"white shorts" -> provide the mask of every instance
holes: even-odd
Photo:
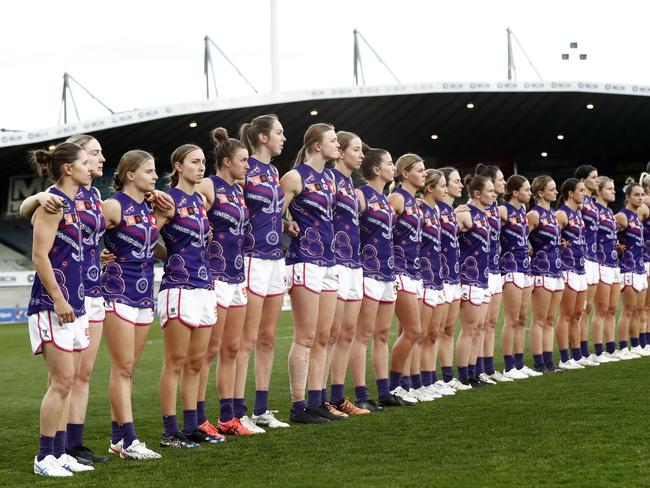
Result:
[[[543,288],[550,292],[563,291],[565,287],[564,282],[564,278],[560,277],[538,276],[534,276],[533,279],[535,288]]]
[[[216,280],[213,281],[214,289],[213,293],[216,298],[216,304],[220,307],[225,309],[242,307],[247,305],[247,293],[246,282],[236,283],[228,283]]]
[[[599,265],[594,261],[589,260],[585,259],[584,265],[585,269],[585,273],[587,281],[588,286],[594,285],[598,283],[600,279],[599,272]]]
[[[367,277],[363,277],[363,297],[382,303],[393,303],[396,299],[396,281],[381,281]]]
[[[424,288],[423,299],[423,303],[428,306],[432,308],[436,308],[438,306],[446,303],[444,289],[438,289]]]
[[[510,272],[503,275],[503,284],[511,283],[521,289],[529,288],[533,286],[533,279],[531,275],[528,275],[521,272]]]
[[[321,266],[311,263],[297,263],[285,266],[288,289],[289,293],[293,287],[304,287],[308,290],[316,294],[323,292],[336,292],[339,286],[336,266],[328,266],[330,267]]]
[[[162,290],[158,295],[158,312],[161,328],[166,326],[168,320],[176,319],[184,325],[191,328],[206,327],[210,327],[216,323],[216,295],[214,290],[198,288],[190,289],[173,288]]]
[[[446,302],[449,304],[453,303],[453,302],[461,299],[461,286],[459,283],[453,284],[448,283],[444,283],[443,288]]]
[[[245,261],[246,285],[248,292],[263,298],[282,295],[286,292],[287,286],[287,279],[285,271],[285,263],[284,259],[263,259],[251,257],[247,257]]]
[[[615,267],[610,267],[602,265],[599,265],[599,281],[606,285],[619,284],[621,283],[621,276],[619,268]]]
[[[421,280],[416,280],[408,276],[404,275],[396,275],[395,281],[396,283],[396,290],[399,292],[403,292],[415,295],[417,299],[422,299],[423,295],[423,286]]]
[[[586,291],[588,288],[586,276],[585,274],[580,274],[570,271],[563,271],[563,280],[566,287],[578,293]]]
[[[647,279],[646,274],[630,273],[621,273],[621,277],[622,289],[628,286],[632,286],[636,292],[640,292],[648,288]]]
[[[28,326],[32,351],[33,355],[42,354],[42,344],[51,343],[58,349],[68,352],[77,352],[86,349],[89,345],[89,327],[87,315],[77,317],[76,320],[70,323],[60,324],[56,314],[52,311],[44,310],[28,316]]]
[[[114,314],[122,320],[132,325],[139,326],[148,326],[153,322],[154,316],[154,308],[138,308],[113,301],[105,301],[105,314]]]
[[[461,301],[466,302],[470,302],[472,305],[479,306],[489,302],[491,296],[489,292],[488,288],[483,288],[471,285],[461,284]]]
[[[647,276],[650,276],[650,262],[644,262],[645,271]]]
[[[488,273],[488,289],[490,293],[490,296],[494,296],[502,293],[503,287],[503,276],[498,273]]]
[[[102,296],[96,297],[92,297],[86,296],[84,300],[84,306],[86,311],[86,315],[89,323],[103,323],[105,316],[104,298]]]
[[[351,268],[341,265],[336,265],[336,271],[338,275],[338,283],[337,298],[342,301],[360,301],[363,297],[363,268]]]

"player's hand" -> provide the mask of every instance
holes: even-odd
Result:
[[[54,311],[57,317],[60,324],[69,323],[74,322],[76,318],[75,314],[72,308],[68,302],[65,299],[61,298],[54,301]]]
[[[299,234],[300,230],[299,225],[294,221],[283,221],[283,231],[287,234],[292,237],[296,237]]]
[[[102,267],[111,262],[115,262],[116,256],[106,249],[103,249],[100,255],[100,263]]]
[[[38,194],[38,201],[40,206],[43,207],[45,211],[51,214],[56,214],[63,206],[63,199],[55,194],[48,192],[42,192]]]
[[[169,212],[175,209],[175,205],[173,200],[170,195],[166,193],[159,190],[154,190],[146,194],[145,197],[147,201],[159,209],[163,212]]]

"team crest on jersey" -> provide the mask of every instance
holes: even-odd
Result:
[[[266,183],[270,180],[269,179],[267,175],[259,175],[261,176],[257,176],[249,177],[248,180],[249,181],[255,185],[258,185]]]
[[[195,211],[194,207],[182,207],[177,210],[179,210],[179,214],[181,218],[186,218],[186,217],[195,215]]]
[[[143,223],[143,219],[141,216],[137,215],[127,215],[129,216],[125,216],[125,221],[127,226],[129,226],[138,225]]]
[[[234,203],[234,198],[230,195],[223,194],[219,193],[217,197],[220,203]]]
[[[92,205],[90,201],[84,200],[75,200],[75,204],[77,212],[78,211],[87,211],[91,209]]]

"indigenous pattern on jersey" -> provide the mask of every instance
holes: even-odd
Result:
[[[150,308],[154,307],[153,296],[153,283],[154,279],[153,260],[154,250],[158,237],[157,223],[152,206],[146,201],[139,203],[123,192],[117,192],[111,198],[116,200],[120,203],[122,216],[119,226],[106,231],[104,241],[107,249],[115,256],[115,260],[104,267],[101,278],[102,292],[106,300],[124,304],[137,308]]]
[[[591,261],[596,261],[597,245],[597,236],[599,225],[599,213],[594,199],[586,194],[581,212],[585,226],[585,258]]]
[[[644,238],[645,242],[644,243],[644,262],[650,262],[650,237],[650,222],[650,217],[643,220]]]
[[[336,264],[345,266],[351,268],[361,268],[361,263],[359,253],[359,201],[353,185],[352,178],[344,175],[336,169],[331,169],[336,192],[335,197],[335,204],[333,213],[333,217],[335,237],[335,260]]]
[[[64,298],[72,308],[78,318],[86,313],[84,306],[84,287],[82,275],[83,253],[83,236],[79,217],[74,201],[56,187],[51,187],[48,192],[58,196],[63,200],[63,215],[59,223],[51,249],[47,254],[54,272],[54,276]],[[37,273],[34,278],[27,314],[31,315],[43,310],[54,310],[53,300],[42,283]]]
[[[560,258],[561,232],[554,209],[550,208],[546,209],[538,205],[534,205],[531,211],[535,211],[539,215],[537,228],[529,232],[529,238],[533,252],[533,256],[531,262],[531,274],[535,276],[546,276],[556,278],[562,277],[562,262]]]
[[[528,239],[529,229],[524,204],[517,208],[505,201],[503,205],[507,212],[507,222],[501,227],[500,238],[501,248],[500,269],[502,274],[517,272],[526,274],[530,273],[530,260],[528,248]]]
[[[175,209],[174,218],[164,226],[161,232],[167,251],[167,258],[164,265],[164,272],[160,289],[177,288],[212,288],[212,282],[207,253],[208,237],[210,229],[210,225],[202,196],[196,192],[190,195],[177,188],[172,188],[167,191],[174,201]]]
[[[460,232],[459,238],[460,256],[460,280],[461,284],[475,286],[482,288],[488,288],[488,264],[490,248],[490,225],[484,212],[471,204],[467,204],[472,220],[472,228],[468,231],[464,232]]]
[[[458,237],[459,229],[455,213],[453,207],[443,202],[439,202],[438,205],[440,211],[441,233],[441,264],[440,266],[443,283],[454,284],[460,283],[459,273],[460,269],[459,260],[460,256],[460,252],[458,244]]]
[[[626,208],[624,208],[620,211],[626,216],[628,224],[624,230],[618,232],[618,240],[626,247],[620,260],[620,271],[624,273],[630,272],[640,274],[644,274],[645,270],[643,262],[644,240],[643,225],[637,213]]]
[[[596,262],[601,265],[609,267],[618,267],[617,236],[618,225],[612,210],[608,207],[596,202],[595,204],[598,211],[598,222]]]
[[[282,220],[281,216],[284,198],[284,193],[280,185],[278,170],[271,164],[263,163],[252,157],[248,158],[249,169],[245,177],[244,192],[245,203],[249,210],[249,221],[245,228],[245,244],[244,251],[246,256],[262,259],[283,259],[282,244]]]
[[[442,289],[443,287],[440,266],[441,244],[441,235],[440,222],[437,205],[434,209],[425,203],[422,203],[421,208],[423,217],[422,238],[422,242],[420,250],[420,265],[423,284],[425,288],[434,289]]]
[[[303,163],[293,168],[301,176],[303,189],[300,194],[296,195],[289,206],[289,211],[293,220],[297,223],[300,229],[299,234],[292,239],[286,255],[286,263],[289,265],[297,263],[310,263],[325,267],[334,266],[334,229],[333,220],[334,184],[330,171],[318,172],[308,165]]]
[[[364,276],[380,281],[393,281],[395,277],[394,268],[393,237],[393,228],[396,216],[392,207],[385,196],[368,185],[364,185],[359,189],[363,195],[366,205],[365,211],[360,217],[360,252]]]
[[[395,260],[395,270],[397,274],[405,275],[417,280],[421,280],[420,267],[420,249],[422,238],[422,213],[415,197],[402,188],[397,188],[394,193],[402,195],[404,200],[404,209],[401,215],[397,216],[395,224],[393,228],[393,241]]]
[[[564,211],[567,217],[567,223],[561,233],[561,239],[568,241],[568,247],[561,246],[560,251],[560,255],[562,262],[562,271],[570,271],[579,274],[584,274],[584,260],[585,248],[584,233],[585,227],[581,212],[571,209],[568,205],[564,204],[558,209]]]
[[[500,217],[497,203],[496,202],[486,208],[485,213],[490,225],[490,244],[489,267],[489,272],[493,274],[500,274],[500,269],[499,265],[500,261],[501,251],[500,235],[502,222]]]
[[[213,184],[214,192],[214,201],[208,212],[208,218],[212,228],[213,238],[208,247],[208,253],[209,263],[212,279],[227,283],[240,283],[245,280],[244,265],[244,253],[245,227],[249,219],[249,210],[246,204],[243,192],[237,183],[229,184],[219,177],[213,175],[209,177]]]
[[[97,189],[93,187],[87,188],[81,185],[75,199],[75,205],[80,221],[83,237],[83,273],[85,296],[96,297],[101,296],[100,268],[99,253],[99,242],[106,229],[106,223],[101,204],[101,200]]]

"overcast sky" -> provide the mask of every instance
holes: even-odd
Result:
[[[310,88],[352,85],[352,31],[356,26],[402,82],[476,80],[502,80],[507,78],[506,26],[510,26],[544,79],[602,81],[650,85],[648,9],[644,1],[617,0],[608,2],[575,0],[499,1],[334,0],[324,1],[279,0],[281,90],[288,91]],[[203,38],[207,33],[261,92],[268,92],[271,86],[269,44],[269,0],[153,1],[47,1],[23,0],[3,4],[0,24],[0,128],[31,129],[50,127],[58,124],[63,72],[67,71],[115,111],[200,100],[203,96]],[[252,94],[251,90],[215,52],[214,56],[219,94],[222,98]],[[367,48],[361,47],[367,84],[388,84],[394,81]],[[82,120],[101,117],[108,113],[74,85],[73,90]],[[520,81],[538,79],[516,42],[513,48]],[[561,53],[571,53],[570,61],[561,61]],[[579,53],[587,53],[588,61],[577,61]],[[578,49],[569,49],[569,42],[578,42]]]

